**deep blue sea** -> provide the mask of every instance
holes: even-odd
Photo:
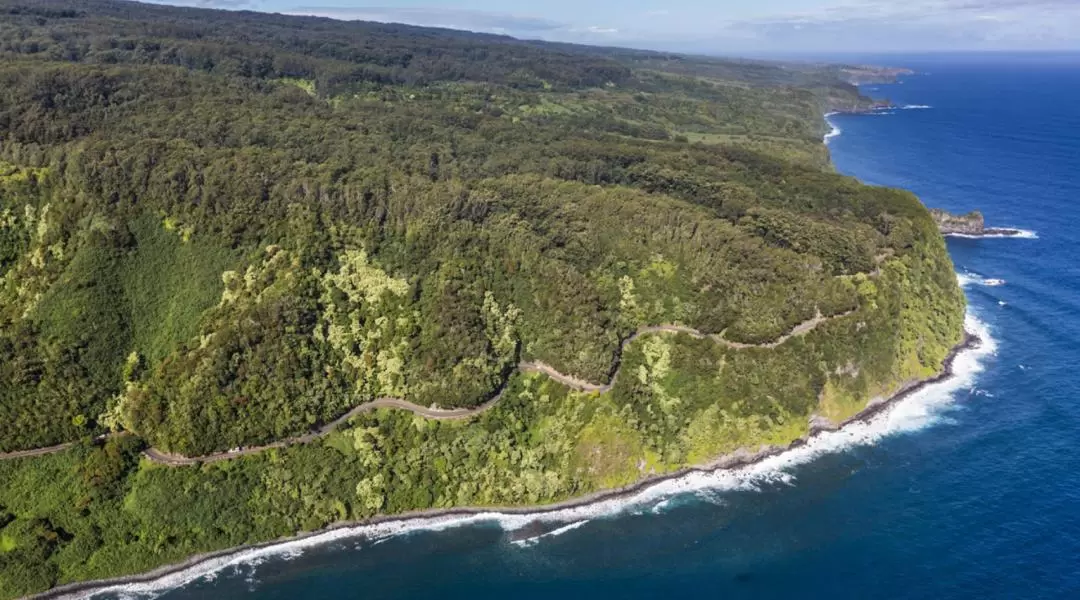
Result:
[[[439,598],[449,600],[604,597],[621,598],[703,597],[718,598],[1080,598],[1080,359],[1080,55],[889,57],[870,61],[909,66],[920,72],[895,85],[863,86],[866,93],[909,107],[873,115],[835,115],[830,120],[842,132],[829,140],[837,169],[869,183],[911,189],[929,205],[955,211],[982,210],[990,225],[1019,227],[1034,234],[1023,239],[949,239],[948,245],[970,301],[970,324],[988,336],[986,347],[957,361],[958,379],[905,401],[885,416],[743,472],[693,478],[654,490],[629,507],[606,506],[560,515],[570,527],[527,543],[513,543],[506,530],[521,519],[450,525],[369,539],[353,537],[239,558],[213,575],[164,592],[167,599]],[[1005,279],[1004,285],[986,286],[986,279]]]

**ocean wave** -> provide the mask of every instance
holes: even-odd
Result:
[[[932,106],[928,105],[913,104],[909,104],[899,107],[899,108],[903,110],[922,110],[934,108]]]
[[[972,235],[960,233],[946,233],[944,237],[951,237],[971,239],[1001,238],[1014,239],[1040,239],[1036,231],[1010,227],[1003,227],[1002,229],[1009,229],[1018,233],[1010,235],[1008,234],[988,234]]]
[[[996,343],[987,325],[969,312],[965,319],[965,328],[982,339],[980,345],[960,352],[953,361],[953,377],[920,389],[864,421],[854,422],[836,431],[818,433],[801,446],[740,468],[693,472],[676,478],[660,481],[631,494],[603,499],[593,503],[549,511],[507,514],[495,511],[463,515],[448,515],[384,521],[379,523],[337,528],[303,538],[258,548],[240,550],[234,553],[210,559],[150,581],[119,584],[63,596],[67,598],[90,598],[108,594],[135,599],[154,598],[166,592],[229,569],[260,564],[269,558],[286,559],[298,556],[308,549],[346,540],[358,541],[354,547],[362,550],[388,538],[418,531],[438,531],[471,525],[496,523],[506,531],[516,531],[534,522],[567,523],[545,535],[560,535],[582,526],[592,519],[608,517],[643,508],[653,509],[665,506],[675,496],[717,497],[729,491],[758,491],[769,485],[795,485],[793,468],[810,462],[821,456],[843,452],[856,447],[872,445],[887,437],[923,429],[935,424],[949,422],[943,413],[953,402],[956,392],[972,389],[986,358],[996,353]],[[959,274],[962,285],[968,275]]]
[[[576,529],[588,523],[588,519],[576,521],[558,528],[551,531],[528,538],[513,541],[511,544],[521,547],[527,547],[536,545],[541,539],[555,537]]]
[[[833,112],[826,114],[826,120],[831,129],[829,132],[824,135],[823,142],[827,145],[835,138],[842,134],[842,131],[829,117],[838,113]]]
[[[1006,284],[1006,280],[995,278],[986,278],[979,274],[972,271],[965,271],[957,274],[958,283],[962,287],[966,287],[974,285],[989,287],[998,287]]]
[[[957,273],[957,279],[958,283],[961,288],[967,287],[973,285],[981,285],[985,279],[979,274],[972,271],[965,271]]]

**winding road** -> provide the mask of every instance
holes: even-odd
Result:
[[[497,395],[483,404],[473,408],[444,409],[423,407],[398,398],[389,397],[379,398],[357,406],[341,416],[317,429],[302,435],[276,441],[265,445],[245,447],[241,449],[193,457],[168,453],[152,448],[145,450],[144,455],[152,461],[171,466],[183,466],[201,463],[214,462],[257,453],[273,448],[282,448],[290,445],[308,443],[333,431],[340,425],[359,414],[380,408],[393,408],[409,411],[427,418],[439,420],[459,420],[468,418],[490,409],[501,398],[502,391]]]
[[[487,402],[472,408],[445,409],[419,406],[400,398],[382,397],[355,407],[335,420],[305,434],[261,445],[193,457],[167,453],[151,447],[143,452],[146,458],[154,462],[169,466],[185,466],[218,461],[259,453],[269,449],[311,442],[333,431],[340,425],[359,414],[381,408],[389,408],[405,410],[427,418],[441,420],[462,420],[483,413],[497,404],[506,386]],[[722,334],[707,334],[693,328],[677,325],[643,326],[621,342],[616,357],[617,363],[627,345],[643,335],[662,333],[686,334],[698,339],[708,339],[733,349],[775,348],[795,337],[805,335],[823,323],[851,315],[856,309],[826,317],[818,309],[813,317],[798,324],[789,331],[771,342],[751,344],[730,341],[723,338]],[[595,393],[606,393],[614,387],[621,369],[621,364],[616,364],[610,383],[596,384],[571,375],[563,374],[542,361],[523,361],[516,366],[522,373],[540,373],[576,391]],[[69,442],[53,446],[5,453],[0,453],[0,460],[46,455],[71,448],[76,442]],[[103,439],[122,433],[101,435],[96,439]]]
[[[26,450],[16,451],[4,453],[0,453],[0,460],[12,459],[45,455],[65,450],[73,446],[76,442],[67,442],[56,445]]]
[[[32,449],[0,453],[0,460],[39,456],[51,454],[65,450],[74,446],[77,442],[72,441],[45,447],[36,448]],[[121,432],[112,432],[99,435],[94,438],[95,441],[101,441],[109,438],[129,435],[129,432],[123,431]]]

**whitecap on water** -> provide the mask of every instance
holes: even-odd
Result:
[[[532,537],[514,541],[510,543],[520,547],[527,547],[535,545],[541,540],[547,538],[555,537],[576,529],[588,523],[589,519],[583,519],[558,528],[549,532]]]
[[[1003,280],[989,277],[985,277],[977,272],[964,270],[966,271],[957,274],[957,280],[960,287],[964,288],[972,286],[977,286],[992,287],[1003,284]]]
[[[1006,285],[1006,280],[995,278],[986,278],[979,274],[971,271],[966,271],[957,275],[958,282],[961,287],[968,287],[974,285],[989,287],[997,287]],[[998,302],[1003,305],[1005,302]]]

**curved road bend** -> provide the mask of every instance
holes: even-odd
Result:
[[[444,420],[459,420],[475,416],[492,408],[501,398],[502,391],[490,400],[474,408],[441,409],[420,406],[400,398],[384,397],[357,406],[338,418],[311,432],[263,445],[193,457],[167,453],[153,448],[148,449],[143,453],[151,461],[171,466],[183,466],[224,460],[258,453],[269,449],[310,442],[329,433],[351,418],[361,413],[380,408],[392,408],[408,411],[426,418]],[[827,317],[818,310],[815,316],[797,325],[790,331],[771,342],[756,344],[734,342],[723,339],[722,334],[707,334],[692,328],[676,325],[644,326],[620,342],[620,354],[626,345],[643,335],[657,333],[683,333],[699,339],[707,338],[734,349],[759,348],[775,348],[794,337],[804,335],[828,320],[850,316],[854,310]],[[524,361],[518,364],[518,371],[529,373],[540,373],[576,391],[584,392],[605,393],[613,388],[622,366],[617,366],[610,382],[606,384],[596,384],[571,375],[563,374],[544,362],[538,361]],[[0,453],[0,460],[44,455],[64,450],[72,446],[74,441],[49,447],[5,453]]]

